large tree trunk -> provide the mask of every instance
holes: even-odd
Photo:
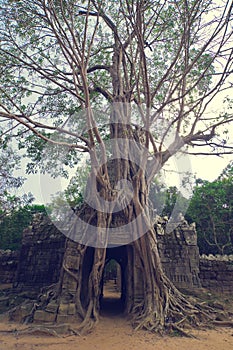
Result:
[[[187,322],[194,324],[198,323],[203,316],[197,307],[192,305],[175,287],[164,274],[161,264],[157,246],[156,235],[151,214],[149,209],[148,196],[148,186],[146,178],[142,175],[138,176],[140,170],[138,165],[126,160],[114,159],[107,164],[106,168],[108,177],[102,168],[95,180],[91,179],[88,186],[88,196],[92,196],[97,191],[108,201],[115,199],[114,194],[111,190],[119,180],[126,179],[132,183],[133,189],[133,196],[127,198],[129,192],[125,191],[120,200],[124,200],[127,205],[122,209],[119,197],[109,212],[98,211],[85,204],[76,214],[78,218],[84,220],[96,228],[96,246],[93,245],[93,237],[90,237],[90,245],[80,243],[68,239],[59,283],[56,295],[58,303],[58,314],[57,321],[61,321],[59,315],[64,308],[64,304],[75,305],[75,313],[72,318],[81,322],[80,326],[82,330],[89,331],[98,320],[100,312],[100,302],[102,290],[102,283],[107,251],[118,248],[111,248],[112,244],[106,229],[104,238],[101,229],[106,228],[119,228],[119,233],[125,224],[133,223],[130,227],[133,231],[127,244],[119,238],[118,245],[126,247],[121,252],[121,257],[127,261],[124,272],[125,276],[124,287],[125,312],[131,316],[135,327],[162,332],[167,329],[180,329],[181,325]],[[142,282],[139,287],[140,291],[135,290],[139,276]],[[90,197],[87,202],[99,201],[95,197]],[[72,320],[67,311],[66,321]],[[98,208],[99,202],[95,202],[94,206]],[[70,236],[75,239],[75,231]],[[105,177],[106,181],[99,181]],[[72,230],[76,230],[74,224]],[[115,210],[118,205],[119,211]]]

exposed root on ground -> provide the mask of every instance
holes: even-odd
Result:
[[[68,324],[60,324],[58,325],[36,325],[32,326],[22,329],[16,329],[8,331],[0,331],[2,333],[12,333],[16,335],[16,336],[23,335],[47,335],[57,337],[73,335],[79,335],[79,333],[73,328]]]
[[[233,328],[233,321],[214,321],[211,323],[215,326],[224,327],[229,327]]]
[[[133,321],[133,325],[136,330],[141,329],[159,333],[177,334],[188,337],[192,337],[189,331],[194,328],[206,328],[218,326],[223,326],[232,327],[233,323],[228,316],[224,313],[226,319],[218,321],[218,316],[223,315],[222,311],[217,310],[209,305],[194,298],[186,296],[181,293],[173,286],[171,289],[166,289],[170,291],[164,294],[163,299],[159,304],[158,299],[153,299],[151,304],[146,304],[144,300],[137,304],[132,311]],[[170,283],[169,281],[165,281],[166,283]],[[161,308],[157,307],[161,304]]]

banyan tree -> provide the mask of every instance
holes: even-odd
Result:
[[[231,99],[221,92],[230,87],[229,75],[232,70],[232,1],[195,0],[163,1],[125,0],[120,2],[92,0],[83,1],[43,0],[22,1],[2,0],[0,4],[0,13],[2,20],[0,26],[0,127],[2,144],[6,145],[11,138],[17,139],[19,146],[31,158],[27,168],[28,173],[40,170],[55,176],[65,175],[68,169],[87,159],[89,171],[82,205],[75,209],[65,206],[60,218],[52,216],[55,224],[68,237],[67,245],[59,282],[51,295],[57,300],[58,312],[65,302],[75,304],[75,316],[83,329],[89,329],[99,318],[104,267],[107,260],[113,258],[119,262],[123,274],[122,293],[125,312],[131,315],[135,326],[161,332],[166,329],[177,328],[186,323],[197,324],[208,316],[176,289],[163,272],[158,251],[155,230],[155,213],[149,200],[149,192],[152,181],[170,158],[174,158],[179,173],[190,170],[188,154],[230,154],[233,149],[226,135],[221,133],[233,119],[231,108]],[[220,108],[213,103],[218,93],[224,100]],[[134,293],[138,278],[141,282],[141,293]]]

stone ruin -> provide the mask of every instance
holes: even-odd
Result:
[[[19,261],[17,269],[16,276],[13,281],[13,287],[19,290],[29,289],[35,289],[39,290],[41,287],[50,285],[58,281],[65,248],[66,237],[57,229],[46,215],[36,214],[33,221],[29,227],[24,230],[21,248],[19,255]]]
[[[13,283],[13,286],[19,290],[28,289],[37,289],[58,282],[60,271],[65,250],[66,238],[53,224],[46,215],[36,214],[32,223],[24,232],[22,240],[22,244],[20,252],[5,252],[0,255],[2,269],[0,270],[1,282],[8,283]],[[186,222],[180,225],[169,234],[165,234],[163,228],[161,231],[161,225],[165,224],[161,218],[158,224],[157,236],[159,252],[164,269],[166,274],[178,288],[192,289],[200,286],[199,271],[199,251],[197,245],[197,238],[195,229],[187,224]],[[114,248],[109,248],[109,256],[116,260],[118,259],[117,248],[113,254]],[[3,273],[5,267],[6,271]]]
[[[18,267],[19,260],[19,256],[20,252],[18,251],[4,250],[0,250],[0,283],[3,284],[10,284],[14,281],[16,280],[17,267]]]
[[[217,256],[211,255],[207,256],[203,254],[200,258],[200,278],[202,287],[214,292],[222,294],[223,293],[232,294],[233,288],[233,255],[215,255]]]
[[[214,291],[228,293],[232,292],[233,288],[233,257],[225,257],[227,258],[199,256],[199,250],[197,244],[197,237],[195,225],[188,225],[186,221],[177,226],[169,233],[165,233],[166,220],[159,218],[155,225],[157,236],[158,246],[162,264],[165,272],[178,289],[185,290],[192,290],[201,287],[207,288]],[[46,215],[42,214],[36,214],[32,223],[24,232],[22,240],[22,244],[20,252],[0,251],[0,283],[13,283],[13,290],[18,292],[27,290],[37,292],[43,287],[48,286],[57,282],[59,277],[67,241],[65,236],[61,233],[57,229]],[[126,267],[125,246],[115,248],[109,248],[107,252],[108,260],[113,259],[120,263],[123,273]],[[135,293],[140,297],[140,291],[142,287],[140,283],[140,271],[137,272],[138,278],[135,279]],[[137,256],[131,262],[137,271]],[[71,247],[70,252],[74,251],[75,243],[70,242]]]

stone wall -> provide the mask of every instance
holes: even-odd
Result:
[[[233,288],[233,257],[223,257],[203,256],[199,259],[199,251],[197,245],[197,238],[195,225],[188,225],[185,221],[169,233],[164,232],[166,221],[160,218],[156,225],[158,245],[160,255],[163,267],[167,275],[179,289],[192,289],[200,286],[223,293],[232,292]],[[31,225],[24,231],[22,243],[22,247],[20,252],[0,251],[0,283],[12,283],[14,280],[14,287],[18,289],[39,289],[44,286],[50,285],[58,281],[64,253],[66,239],[64,235],[60,233],[47,216],[36,214]],[[140,295],[140,272],[139,275],[139,281],[136,286]],[[130,262],[136,265],[136,262]],[[20,263],[17,264],[19,258]]]
[[[22,241],[22,245],[19,258],[19,262],[14,287],[18,289],[28,289],[32,288],[35,289],[58,282],[65,246],[65,236],[58,231],[47,216],[39,214],[36,214],[32,223],[24,232]]]
[[[166,274],[175,285],[178,289],[191,289],[196,288],[201,286],[199,275],[199,250],[197,244],[197,237],[196,230],[194,225],[188,225],[186,221],[182,223],[169,233],[165,233],[165,234],[161,231],[157,230],[157,234],[158,246],[159,252],[164,270]]]
[[[17,272],[16,279],[14,286],[21,289],[36,288],[52,284],[58,281],[63,256],[65,249],[65,236],[60,233],[47,216],[37,214],[34,219],[31,225],[24,231],[20,256],[20,261]],[[156,227],[159,251],[164,269],[167,275],[178,288],[183,288],[188,289],[200,286],[200,281],[198,277],[199,271],[199,251],[197,245],[197,238],[194,226],[189,226],[185,221],[170,233],[164,234],[164,222],[161,218]]]
[[[233,255],[225,256],[215,256],[211,255],[207,256],[202,255],[200,259],[200,277],[201,283],[203,287],[215,292],[220,293],[232,293],[233,289]]]
[[[18,264],[19,256],[19,252],[17,251],[5,250],[0,250],[0,283],[3,284],[9,284],[13,283],[16,277],[16,273]]]

